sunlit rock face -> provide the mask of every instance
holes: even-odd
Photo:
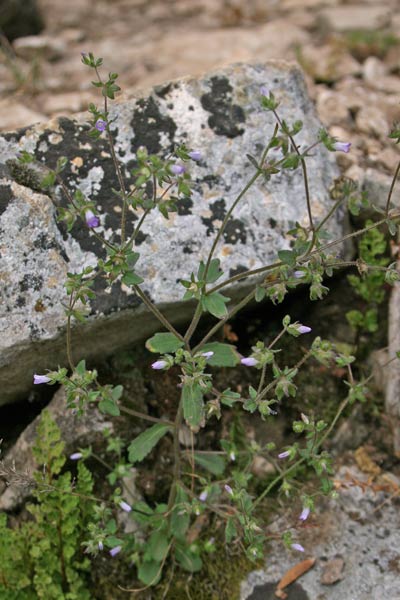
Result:
[[[260,156],[276,125],[273,115],[260,107],[260,86],[264,86],[280,100],[279,115],[289,123],[302,119],[305,127],[296,138],[302,149],[314,143],[320,126],[299,69],[289,63],[272,61],[264,64],[237,64],[196,79],[186,78],[155,87],[149,93],[111,107],[110,116],[117,154],[129,187],[138,147],[145,146],[150,152],[166,157],[176,144],[185,143],[187,148],[201,151],[202,159],[189,165],[190,174],[195,183],[192,199],[181,203],[167,221],[157,210],[150,214],[136,240],[140,257],[136,270],[145,280],[142,289],[176,324],[189,318],[192,306],[181,301],[184,290],[179,283],[179,278],[188,279],[200,260],[205,259],[224,217],[237,196],[255,172],[246,155]],[[0,136],[0,271],[1,275],[0,364],[0,405],[27,394],[31,386],[32,374],[65,364],[65,316],[62,304],[66,302],[64,283],[66,274],[96,263],[96,257],[105,257],[105,252],[91,230],[83,223],[76,224],[70,233],[56,219],[56,204],[66,206],[67,202],[60,189],[56,189],[53,199],[41,192],[38,177],[30,168],[17,166],[15,158],[22,149],[34,153],[40,162],[54,168],[58,157],[66,156],[69,162],[62,176],[70,190],[80,189],[95,204],[100,220],[98,232],[108,239],[120,228],[121,208],[114,190],[118,186],[105,133],[97,142],[89,137],[90,126],[80,117],[76,121],[63,118]],[[220,259],[225,279],[243,270],[260,267],[276,259],[278,250],[291,247],[287,233],[296,223],[308,224],[303,177],[299,168],[273,176],[267,183],[261,178],[243,198],[229,220],[215,254]],[[160,327],[131,290],[117,282],[110,288],[104,278],[99,277],[94,285],[98,297],[93,301],[87,325],[74,328],[74,358],[100,356],[142,338]],[[328,190],[337,174],[334,156],[318,145],[307,160],[312,211],[317,224],[333,205]],[[345,231],[345,214],[339,211],[330,224],[330,234],[336,238]],[[140,214],[131,212],[127,232],[128,236]],[[226,289],[228,295],[239,290]]]

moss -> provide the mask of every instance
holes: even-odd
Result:
[[[163,600],[163,598],[170,598],[174,600],[239,600],[241,583],[249,572],[262,566],[260,562],[256,564],[249,561],[241,551],[237,554],[227,554],[221,544],[216,552],[208,555],[203,555],[203,568],[201,572],[190,575],[182,570],[175,573],[170,585],[166,583],[156,589],[152,595],[152,600]],[[166,573],[165,582],[171,574]]]

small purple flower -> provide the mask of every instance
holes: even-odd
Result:
[[[304,521],[307,519],[310,513],[310,508],[308,507],[303,507],[303,509],[299,518],[299,520]]]
[[[116,556],[121,550],[122,548],[121,546],[117,546],[113,548],[109,551],[109,553],[112,557]]]
[[[128,513],[132,511],[132,507],[127,503],[125,501],[121,501],[119,504],[120,508],[126,512],[128,512]]]
[[[291,548],[300,552],[304,552],[305,551],[303,546],[302,545],[297,543],[293,543],[292,545],[291,543]]]
[[[206,501],[208,496],[208,492],[207,490],[203,490],[200,494],[199,496],[199,500],[202,502],[204,502]]]
[[[156,370],[160,370],[165,368],[168,364],[167,361],[163,360],[159,360],[152,363],[151,367]]]
[[[264,86],[261,86],[260,88],[260,92],[262,96],[264,96],[268,97],[269,95],[268,89]]]
[[[96,122],[95,127],[99,132],[104,132],[107,126],[107,122],[102,119],[98,119]]]
[[[233,491],[231,487],[230,486],[226,484],[224,487],[225,491],[230,495],[233,495]]]
[[[351,145],[351,143],[349,142],[336,142],[333,144],[333,148],[335,151],[339,151],[347,153],[349,152]]]
[[[41,384],[50,382],[51,380],[50,378],[44,375],[40,375],[34,374],[34,379],[33,383],[36,384]]]
[[[230,460],[233,462],[236,460],[236,457],[234,452],[232,450],[229,455]]]
[[[85,219],[86,223],[89,228],[95,228],[99,226],[100,222],[99,218],[91,211],[93,210],[88,209],[85,213]]]
[[[188,154],[191,159],[195,161],[198,161],[202,159],[202,154],[198,151],[192,151],[188,153]]]
[[[255,358],[251,357],[246,357],[248,358],[242,358],[241,360],[241,364],[245,365],[250,367],[255,366],[259,363],[258,362]]]
[[[302,334],[309,333],[311,330],[311,328],[307,326],[303,325],[301,325],[297,327],[298,332]]]
[[[211,358],[214,354],[214,352],[212,351],[209,351],[202,353],[202,356],[207,358]]]
[[[290,451],[285,451],[278,454],[278,458],[281,459],[288,458],[290,455]]]
[[[98,543],[98,547],[101,552],[104,548],[104,545],[102,541],[100,540]]]
[[[186,169],[185,168],[183,165],[175,164],[170,167],[172,173],[176,175],[180,175],[184,174]]]
[[[81,452],[78,452],[71,454],[69,458],[71,459],[69,460],[78,460],[82,458],[83,456]]]
[[[82,59],[83,57],[84,59],[89,55],[85,52],[81,52]]]
[[[304,271],[296,270],[293,274],[296,279],[298,279],[302,278],[306,276],[306,273]]]

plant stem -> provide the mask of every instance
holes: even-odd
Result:
[[[162,314],[159,310],[146,296],[138,285],[134,285],[133,287],[137,294],[142,299],[144,303],[163,325],[180,340],[184,343],[184,338],[172,325]]]
[[[168,420],[156,418],[141,412],[120,405],[119,407],[121,412],[123,412],[132,416],[134,416],[140,419],[155,423],[158,423],[167,425],[174,426],[174,422]]]
[[[179,439],[179,431],[182,423],[183,415],[183,400],[182,395],[179,401],[178,409],[175,417],[174,430],[174,436],[173,451],[174,461],[173,476],[173,480],[171,484],[168,502],[167,512],[171,511],[174,505],[177,492],[176,486],[180,478],[181,458],[180,454]]]

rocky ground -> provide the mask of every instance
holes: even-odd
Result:
[[[238,61],[262,61],[272,58],[298,60],[308,75],[309,90],[322,121],[332,134],[352,142],[352,152],[340,157],[342,170],[374,193],[390,185],[386,176],[394,171],[399,155],[398,147],[387,137],[394,122],[400,119],[399,95],[400,23],[400,1],[394,0],[352,2],[343,0],[170,0],[100,0],[94,4],[87,1],[71,0],[67,3],[51,0],[38,0],[47,25],[39,36],[18,38],[10,46],[3,38],[0,59],[0,128],[5,131],[85,110],[90,102],[98,99],[80,59],[81,51],[92,51],[103,58],[108,69],[118,72],[123,91],[119,100],[124,100],[138,90],[184,75],[197,75],[218,66]]]
[[[80,52],[89,51],[103,57],[107,69],[118,72],[123,90],[122,101],[138,90],[184,75],[196,75],[221,65],[239,61],[262,61],[272,58],[298,60],[306,73],[310,95],[315,102],[320,119],[334,136],[352,142],[352,152],[338,156],[343,173],[357,180],[378,202],[390,185],[390,178],[400,158],[399,148],[388,137],[391,127],[400,117],[400,0],[363,1],[327,0],[136,0],[98,0],[95,5],[87,0],[38,0],[47,26],[39,36],[15,39],[11,44],[2,39],[0,59],[0,130],[7,131],[85,110],[90,101],[98,102],[96,93],[80,60]],[[397,506],[391,502],[399,495],[399,479],[392,475],[394,459],[380,456],[375,447],[366,446],[365,454],[346,456],[336,478],[341,497],[339,504],[321,507],[304,532],[307,556],[318,557],[317,565],[289,591],[288,600],[370,600],[400,597],[400,586],[396,584],[400,569],[399,540],[396,533]],[[242,598],[272,598],[277,580],[297,559],[278,549],[269,557],[268,569],[251,575],[242,590]],[[340,448],[352,450],[368,441],[368,428],[356,422],[342,426]],[[357,436],[363,427],[364,436]]]

